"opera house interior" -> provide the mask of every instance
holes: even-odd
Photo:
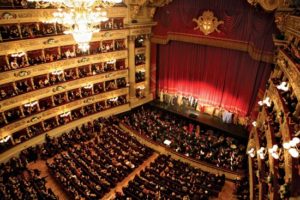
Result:
[[[228,200],[300,200],[300,0],[0,0],[0,200]]]

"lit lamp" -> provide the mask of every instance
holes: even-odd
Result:
[[[284,91],[288,91],[289,87],[288,88],[288,83],[286,82],[281,82],[281,84],[277,86],[276,85],[277,89]]]
[[[25,52],[19,52],[11,54],[11,57],[21,57],[25,55]]]
[[[89,48],[89,42],[91,41],[93,33],[100,31],[99,27],[101,22],[108,20],[106,11],[102,11],[101,9],[105,9],[112,6],[117,3],[121,3],[123,0],[27,0],[30,2],[47,3],[54,6],[58,8],[57,12],[53,13],[53,18],[51,18],[49,22],[62,24],[66,29],[65,34],[71,34],[78,45],[78,48],[86,52]]]
[[[265,148],[263,147],[261,147],[257,152],[258,156],[259,154],[260,159],[264,160],[267,152]]]
[[[291,141],[283,143],[283,147],[287,150],[288,150],[288,151],[293,158],[298,158],[299,156],[299,150],[297,146],[300,142],[300,139],[298,137],[294,137]]]
[[[66,117],[72,114],[71,113],[70,111],[67,112],[65,112],[60,115],[60,117]]]
[[[0,138],[0,143],[5,143],[12,137],[9,135],[5,137],[1,139]]]
[[[269,97],[267,97],[263,100],[258,102],[259,105],[261,106],[265,105],[269,107],[271,106],[271,101]]]
[[[32,102],[27,103],[23,106],[28,107],[33,107],[38,104],[38,101],[34,101]]]
[[[271,154],[273,158],[277,160],[277,158],[278,160],[281,153],[281,151],[278,146],[279,145],[273,145],[273,147],[269,149],[269,153]]]
[[[256,149],[252,148],[251,149],[247,151],[247,153],[252,159],[255,155],[255,150]]]

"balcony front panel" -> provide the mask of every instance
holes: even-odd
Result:
[[[48,21],[52,18],[53,14],[53,13],[57,11],[57,9],[22,9],[6,10],[2,9],[4,10],[0,10],[0,14],[1,18],[0,19],[0,24],[24,23],[31,22],[43,22]],[[127,11],[126,7],[114,7],[113,9],[111,8],[107,10],[107,15],[109,18],[118,17],[127,17]]]
[[[75,40],[74,42],[72,35],[58,35],[56,36],[47,37],[32,39],[20,40],[1,43],[0,44],[0,55],[13,54],[13,53],[22,52],[33,51],[31,50],[50,48],[60,46],[64,46],[71,45],[75,44]],[[129,32],[129,30],[125,29],[121,29],[119,30],[101,31],[94,34],[92,39],[91,42],[97,41],[110,40],[120,39],[124,39],[128,36]]]
[[[86,85],[87,84],[94,84],[96,83],[129,76],[128,75],[128,71],[129,70],[125,69],[123,70],[115,71],[87,77],[79,79],[72,81],[61,83],[60,84],[36,90],[23,94],[1,101],[0,102],[0,111],[6,110],[28,103],[29,100],[34,101],[40,99],[70,90],[82,87]]]
[[[35,76],[46,74],[50,73],[56,70],[63,70],[81,66],[86,65],[94,64],[95,63],[106,62],[111,60],[114,59],[118,60],[119,59],[126,59],[128,54],[127,50],[123,50],[121,51],[109,52],[86,56],[73,58],[46,63],[18,69],[4,72],[0,73],[0,85],[3,84],[11,82],[20,80],[25,78],[29,78]]]
[[[27,117],[14,123],[9,124],[4,127],[0,129],[0,134],[1,132],[0,138],[2,138],[15,132],[20,130],[37,123],[38,122],[43,121],[50,118],[55,117],[65,112],[67,112],[81,107],[84,106],[92,104],[96,102],[112,98],[119,96],[128,94],[128,88],[124,88],[113,91],[107,92],[90,97],[71,102],[67,104],[53,108],[37,114],[33,116]]]

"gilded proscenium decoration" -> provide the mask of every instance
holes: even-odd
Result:
[[[221,31],[217,29],[219,25],[224,23],[224,21],[220,21],[215,17],[213,12],[208,10],[203,12],[202,16],[199,16],[198,19],[194,18],[193,17],[193,21],[197,23],[197,26],[193,29],[195,30],[199,29],[202,32],[206,35],[207,35],[215,31],[219,33]]]

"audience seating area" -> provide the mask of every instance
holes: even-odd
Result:
[[[46,183],[45,178],[40,176],[39,170],[28,170],[26,166],[27,162],[18,158],[13,158],[8,162],[4,164],[3,162],[0,166],[0,199],[3,200],[46,200],[58,200],[58,198],[53,192],[50,188],[46,188],[45,183]]]
[[[144,170],[131,181],[127,187],[123,188],[123,193],[117,193],[115,200],[140,199],[175,199],[196,199],[200,200],[209,199],[209,197],[217,197],[225,182],[225,175],[217,175],[208,173],[200,170],[180,161],[172,159],[170,156],[160,155],[159,157]]]
[[[248,200],[249,198],[249,182],[247,178],[243,178],[240,180],[236,180],[235,183],[235,194],[237,198],[237,199],[242,200]]]
[[[169,147],[177,152],[189,157],[212,164],[218,167],[234,171],[240,169],[244,169],[246,165],[245,156],[245,145],[236,139],[228,136],[223,132],[186,119],[182,117],[149,106],[141,107],[121,116],[122,122],[130,128],[148,138],[163,145],[166,140],[170,141]]]
[[[101,123],[101,131],[94,140],[86,143],[81,143],[56,156],[55,157],[53,162],[48,164],[49,167],[52,173],[65,190],[72,196],[72,199],[79,199],[83,198],[90,199],[99,199],[119,182],[122,180],[152,154],[152,150],[142,145],[135,139],[124,132],[107,120],[107,121]]]
[[[58,199],[53,192],[45,187],[45,178],[40,177],[38,170],[30,171],[26,168],[27,163],[41,159],[47,160],[46,162],[50,173],[72,199],[100,199],[147,159],[152,155],[153,150],[139,143],[136,139],[125,132],[118,125],[120,121],[117,117],[100,118],[76,128],[53,139],[47,135],[43,144],[31,147],[21,152],[19,158],[13,158],[7,163],[1,165],[1,174],[3,182],[0,182],[0,191],[6,199]],[[173,159],[169,156],[162,154],[145,169],[124,187],[122,192],[116,194],[115,199],[208,199],[212,197],[217,197],[225,182],[225,175],[212,174],[193,167],[186,163]],[[17,193],[18,197],[14,197]],[[8,182],[9,184],[2,184]]]

